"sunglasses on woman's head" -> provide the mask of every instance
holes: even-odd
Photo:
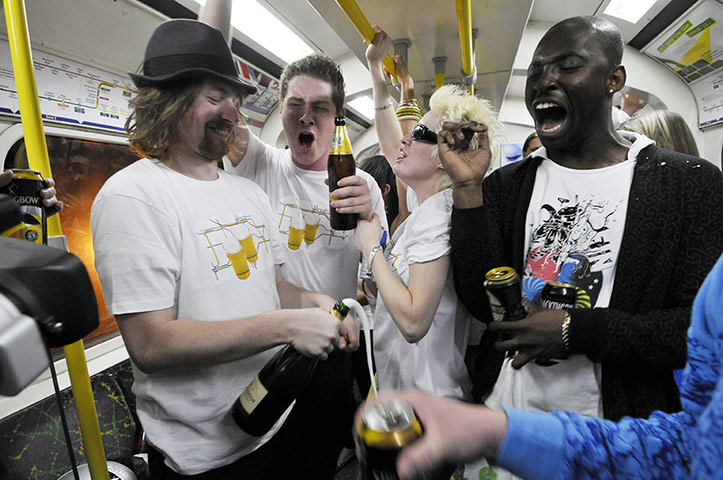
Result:
[[[437,134],[431,130],[426,126],[420,123],[419,123],[412,129],[411,136],[412,140],[424,142],[437,145]]]

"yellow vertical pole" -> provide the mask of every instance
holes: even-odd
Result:
[[[32,169],[40,171],[44,177],[52,177],[40,110],[31,49],[23,0],[3,0],[15,80],[29,166]],[[85,450],[92,480],[110,480],[89,378],[82,339],[64,348]],[[63,234],[57,214],[48,220],[48,232],[51,236]]]
[[[465,75],[470,75],[474,72],[473,57],[473,40],[471,14],[471,0],[456,0],[456,10],[457,16],[461,50],[462,62],[462,70]],[[474,92],[474,85],[469,85],[468,88],[472,95]]]
[[[439,73],[435,74],[435,89],[439,89],[440,87],[444,85],[445,75],[444,73]]]
[[[336,0],[336,2],[343,10],[367,43],[371,44],[375,36],[375,33],[371,25],[358,6],[355,0]],[[387,71],[391,74],[395,81],[398,81],[394,62],[390,55],[387,54],[383,60],[383,64]]]

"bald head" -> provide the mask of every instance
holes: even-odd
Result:
[[[593,16],[580,16],[569,18],[561,21],[551,27],[543,38],[560,35],[569,35],[570,33],[585,34],[600,47],[610,65],[612,66],[621,64],[622,60],[624,45],[623,38],[617,26],[605,18]]]

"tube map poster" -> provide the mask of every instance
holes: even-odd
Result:
[[[674,71],[690,88],[697,100],[699,115],[699,127],[702,128],[723,123],[723,23],[723,7],[718,1],[705,0],[698,3],[640,51],[655,59]]]

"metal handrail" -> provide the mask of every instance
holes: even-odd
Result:
[[[476,78],[476,67],[474,63],[473,35],[472,31],[471,8],[471,0],[456,0],[456,8],[462,60],[462,72],[465,77],[470,78]],[[470,93],[474,93],[474,83],[469,84],[463,81],[468,86]]]

